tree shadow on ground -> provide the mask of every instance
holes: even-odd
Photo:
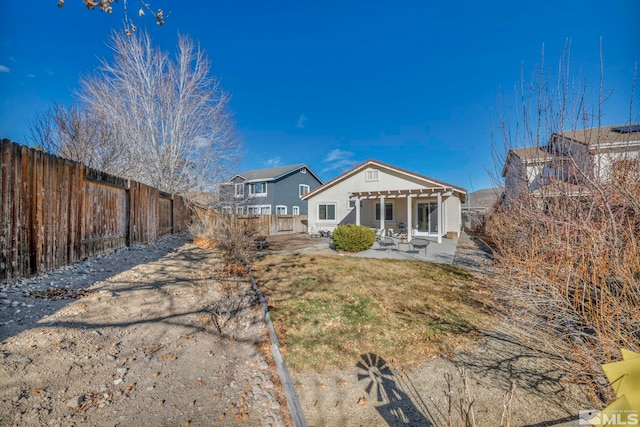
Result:
[[[568,402],[565,395],[567,379],[565,374],[556,367],[559,357],[528,346],[511,333],[496,331],[484,331],[485,341],[482,351],[475,350],[458,354],[452,361],[459,366],[463,366],[481,384],[485,384],[489,387],[497,386],[504,390],[508,390],[512,381],[516,384],[519,389],[538,396],[571,414],[573,402]]]
[[[28,296],[20,296],[14,297],[33,307],[23,307],[19,314],[8,308],[0,312],[0,323],[4,324],[0,329],[0,343],[29,329],[55,326],[84,329],[89,328],[129,326],[134,322],[114,322],[110,324],[94,324],[77,322],[43,321],[47,317],[80,300],[67,295],[74,295],[74,291],[88,291],[94,293],[115,296],[126,299],[133,293],[150,289],[154,289],[166,294],[169,306],[167,317],[147,318],[139,319],[139,323],[147,323],[155,321],[166,321],[176,316],[172,312],[174,296],[170,290],[172,286],[184,284],[193,281],[184,271],[184,263],[194,264],[206,262],[210,256],[209,252],[195,246],[179,250],[187,241],[185,236],[165,236],[164,240],[174,240],[167,243],[125,248],[109,253],[98,255],[73,266],[65,267],[28,279],[17,280],[17,284],[30,282],[37,284],[44,292],[34,292]],[[156,272],[167,280],[149,280],[145,277],[134,278],[130,283],[114,280],[116,276],[139,265],[156,263]],[[47,294],[47,291],[60,291],[61,298],[56,300],[37,298],[33,296]],[[187,313],[177,314],[180,318]]]

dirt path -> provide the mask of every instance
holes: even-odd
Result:
[[[211,270],[222,267],[214,253],[187,243],[184,238],[166,237],[155,245],[122,250],[34,279],[3,285],[0,290],[5,301],[0,310],[0,353],[2,360],[0,368],[0,425],[32,426],[37,425],[201,426],[218,425],[284,425],[277,380],[259,348],[268,338],[256,307],[243,310],[225,329],[225,336],[219,337],[211,323],[207,308],[218,295],[210,280]],[[79,299],[51,299],[85,294]],[[247,294],[247,305],[252,296]]]

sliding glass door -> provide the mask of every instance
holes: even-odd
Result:
[[[418,220],[417,232],[421,233],[432,234],[438,234],[438,215],[437,202],[422,202],[417,204],[417,222]]]

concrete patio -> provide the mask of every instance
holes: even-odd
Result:
[[[400,239],[393,237],[394,245],[386,246],[382,246],[379,242],[375,242],[372,248],[353,255],[357,257],[387,259],[396,259],[426,261],[436,263],[452,264],[455,256],[458,239],[451,239],[443,238],[442,243],[438,243],[436,238],[427,238],[429,244],[424,248],[414,248],[411,243],[402,243]]]

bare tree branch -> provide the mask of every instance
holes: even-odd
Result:
[[[143,33],[129,37],[115,32],[110,42],[115,58],[110,62],[103,60],[98,74],[82,79],[80,96],[90,109],[120,131],[127,139],[125,149],[132,168],[131,177],[167,192],[178,193],[206,190],[234,165],[239,156],[240,145],[228,105],[230,96],[221,88],[219,80],[210,75],[210,64],[204,52],[185,36],[179,36],[178,51],[175,59],[154,47],[148,34]]]

